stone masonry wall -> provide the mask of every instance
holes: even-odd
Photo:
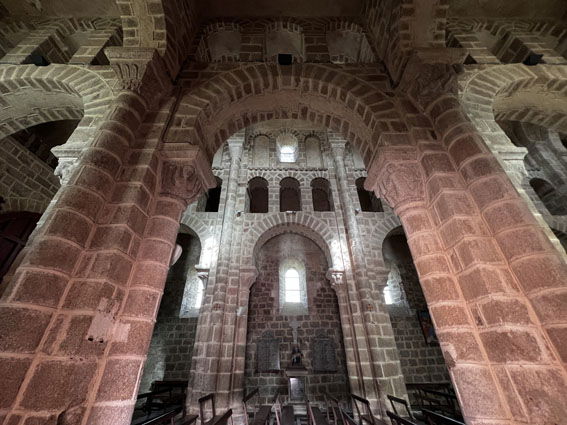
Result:
[[[427,310],[427,305],[416,271],[403,235],[399,235],[395,238],[398,243],[394,242],[396,253],[396,263],[407,303],[405,306],[389,305],[390,317],[404,377],[406,384],[432,382],[449,382],[450,379],[443,355],[439,345],[431,345],[427,344],[423,335],[417,315],[418,310]]]
[[[259,403],[270,402],[278,391],[287,395],[287,382],[283,371],[290,363],[293,340],[293,333],[290,321],[295,318],[298,323],[298,343],[304,355],[303,362],[309,373],[307,393],[310,400],[322,400],[324,391],[343,399],[347,396],[348,388],[344,349],[342,341],[342,333],[336,296],[325,276],[328,266],[323,252],[311,241],[303,236],[292,234],[282,234],[265,243],[259,254],[258,265],[259,275],[250,292],[246,357],[246,386],[248,391],[259,387]],[[291,255],[305,263],[309,314],[296,316],[286,316],[279,313],[279,261]],[[276,338],[280,339],[280,363],[281,371],[277,373],[256,373],[256,341],[267,331],[271,331]],[[337,373],[314,373],[312,366],[312,340],[321,334],[332,339],[335,349]]]
[[[27,204],[41,205],[44,209],[60,187],[59,179],[54,175],[53,170],[22,145],[9,136],[0,142],[0,195],[11,205],[21,205],[24,209]],[[44,212],[35,210],[32,212]]]
[[[200,250],[199,240],[194,236],[188,234],[180,233],[176,242],[181,245],[183,249],[182,255],[170,270],[166,281],[165,288],[153,333],[140,387],[140,392],[144,392],[149,390],[152,382],[156,380],[187,380],[189,376],[197,323],[197,317],[180,317],[185,285],[189,272],[199,260]]]

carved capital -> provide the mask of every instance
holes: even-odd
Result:
[[[164,63],[156,50],[152,48],[128,47],[107,47],[104,52],[108,58],[113,69],[117,75],[119,80],[119,89],[124,90],[133,91],[145,99],[150,106],[155,106],[162,97],[171,91],[172,84]]]
[[[332,286],[336,289],[344,284],[344,277],[345,273],[343,270],[339,270],[329,269],[326,274],[327,280],[328,278]]]
[[[175,146],[179,149],[172,148],[171,144],[168,149],[161,152],[162,159],[161,186],[160,194],[178,199],[187,204],[191,203],[204,192],[211,188],[215,187],[217,183],[212,171],[207,157],[199,147],[190,145]]]
[[[59,160],[57,167],[54,169],[54,174],[59,178],[61,186],[67,184],[72,173],[78,165],[78,159],[74,158],[63,158]]]
[[[331,151],[334,159],[337,160],[337,159],[341,160],[344,159],[346,146],[346,140],[336,139],[334,140],[330,140]]]
[[[463,49],[422,49],[415,52],[409,61],[401,81],[399,85],[399,89],[407,94],[417,102],[418,102],[424,111],[434,102],[439,99],[442,95],[449,94],[458,95],[458,89],[457,75],[453,65],[464,62]]]
[[[238,169],[241,159],[242,155],[244,146],[245,139],[244,132],[239,132],[230,137],[227,142],[228,143],[230,159],[231,159],[231,167]]]
[[[197,272],[197,277],[203,282],[203,286],[206,288],[208,284],[208,283],[210,268],[205,266],[199,265],[195,265],[195,268]]]
[[[257,268],[253,267],[250,268],[240,269],[240,284],[241,288],[249,288],[255,283],[258,276],[258,272]]]
[[[51,151],[58,159],[58,164],[54,172],[55,175],[59,177],[61,185],[68,183],[72,173],[78,167],[80,154],[84,149],[84,145],[79,145],[71,143],[67,143],[60,146],[54,147]]]
[[[383,146],[378,148],[371,163],[365,183],[365,189],[376,193],[376,196],[385,199],[392,208],[397,209],[409,203],[424,201],[424,179],[420,165],[417,160],[417,149],[413,146]]]

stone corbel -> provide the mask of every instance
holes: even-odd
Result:
[[[103,49],[110,62],[111,66],[118,77],[120,89],[135,92],[145,99],[148,104],[152,107],[156,106],[160,99],[171,91],[172,87],[171,79],[167,72],[165,64],[155,48],[125,47],[112,46]]]
[[[166,148],[160,152],[162,161],[160,195],[167,196],[183,201],[187,206],[203,193],[217,185],[217,181],[212,173],[208,158],[201,148],[193,145],[183,144],[166,144]]]
[[[417,147],[408,144],[406,136],[406,146],[397,143],[388,144],[386,139],[393,139],[399,142],[403,139],[402,134],[391,135],[385,134],[381,139],[378,147],[371,161],[367,177],[365,181],[365,190],[374,191],[377,197],[385,199],[392,208],[397,210],[404,205],[411,203],[424,201],[424,177],[418,160]]]

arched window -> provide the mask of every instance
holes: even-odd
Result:
[[[268,137],[264,135],[259,135],[254,138],[253,151],[253,165],[256,167],[269,166],[269,147],[270,141]]]
[[[310,136],[305,139],[305,143],[306,161],[308,167],[322,167],[322,154],[321,149],[320,142],[318,138],[314,136]]]
[[[286,133],[281,133],[276,139],[278,151],[278,157],[280,162],[285,163],[293,163],[297,161],[298,155],[298,142],[296,137],[292,134]]]
[[[308,311],[308,298],[306,288],[306,272],[305,265],[301,260],[294,258],[285,258],[280,262],[279,269],[279,287],[280,311],[285,314],[306,314]]]
[[[285,285],[285,303],[301,303],[301,296],[299,275],[298,271],[294,268],[290,268],[284,273]]]
[[[207,193],[207,197],[204,212],[218,212],[219,208],[221,192],[222,188],[222,180],[216,176],[217,186],[211,189]]]
[[[250,213],[267,213],[269,210],[269,197],[268,182],[263,178],[259,177],[255,177],[248,182],[248,188],[249,210]]]
[[[280,183],[280,211],[301,211],[301,199],[300,186],[298,181],[293,178],[289,177],[283,179]]]
[[[314,211],[333,211],[332,195],[329,181],[323,178],[316,178],[311,182],[313,207]]]
[[[383,208],[380,200],[375,196],[373,192],[367,191],[364,187],[365,178],[361,177],[356,180],[356,185],[360,206],[362,211],[367,212],[383,212]]]
[[[533,178],[529,182],[534,191],[550,213],[553,215],[567,215],[567,206],[565,205],[564,198],[559,195],[554,187],[546,180],[538,178]]]

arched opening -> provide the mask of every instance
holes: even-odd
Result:
[[[390,269],[387,285],[384,289],[384,298],[388,309],[400,360],[403,374],[412,405],[418,407],[418,392],[423,388],[429,388],[444,387],[452,392],[452,388],[449,374],[433,325],[425,298],[412,257],[403,228],[400,226],[390,231],[383,241],[382,252],[385,265]]]
[[[2,279],[8,271],[19,253],[24,247],[30,235],[34,229],[41,216],[40,214],[27,212],[16,212],[0,214],[0,295],[3,291]]]
[[[220,204],[222,189],[222,180],[216,176],[217,186],[208,190],[206,194],[201,199],[197,207],[197,211],[208,212],[218,212]]]
[[[534,178],[529,181],[530,185],[549,212],[553,215],[567,215],[567,207],[552,184],[545,180],[540,178]]]
[[[175,241],[181,250],[181,254],[169,270],[159,308],[139,389],[139,393],[143,393],[155,388],[162,381],[188,381],[190,368],[200,307],[203,299],[204,287],[195,267],[199,263],[201,255],[201,240],[188,226],[182,225]],[[134,419],[145,418],[148,414],[144,409],[136,409],[134,413]]]
[[[329,266],[325,252],[312,240],[297,233],[283,233],[269,239],[256,250],[256,266],[259,273],[249,295],[245,368],[245,390],[260,388],[259,403],[270,404],[276,394],[280,393],[293,402],[295,391],[288,395],[288,383],[284,370],[291,366],[294,348],[301,352],[301,366],[305,367],[306,376],[297,384],[303,394],[308,394],[310,402],[323,402],[326,393],[343,401],[348,401],[349,387],[344,345],[337,297],[326,276]]]
[[[313,207],[314,211],[333,211],[334,209],[332,198],[332,194],[329,181],[323,178],[317,178],[312,180],[311,185],[312,191],[312,195]]]
[[[280,185],[280,212],[291,211],[301,211],[301,194],[299,181],[294,178],[288,177],[281,180]]]
[[[373,192],[369,192],[364,188],[364,184],[366,179],[364,177],[360,177],[355,181],[361,211],[366,212],[383,212],[382,202],[375,196]]]
[[[0,206],[0,210],[17,210],[22,207],[26,208],[26,204],[33,203],[39,207],[35,209],[37,213],[43,211],[59,189],[61,184],[60,178],[54,173],[59,161],[52,153],[52,148],[65,144],[80,122],[77,119],[47,122],[23,129],[7,137],[0,141],[3,147],[3,152],[0,158],[0,175],[2,183],[0,187],[0,194],[6,201],[4,207]]]
[[[256,177],[251,179],[248,183],[248,189],[247,191],[249,207],[248,211],[251,213],[267,213],[269,210],[269,196],[268,181],[261,177]]]

